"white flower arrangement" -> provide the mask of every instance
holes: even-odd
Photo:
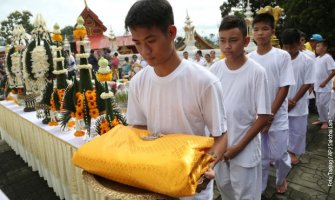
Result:
[[[12,71],[13,73],[18,75],[19,73],[17,72],[21,72],[20,61],[20,54],[17,52],[16,52],[11,55],[12,67]]]
[[[56,46],[54,46],[52,47],[53,51],[60,51],[64,48],[61,46],[56,47],[58,46]]]
[[[98,71],[99,74],[107,74],[111,72],[111,69],[108,67],[100,67]]]
[[[32,73],[34,73],[34,76],[35,78],[44,77],[47,72],[48,72],[50,64],[47,62],[48,58],[46,54],[46,51],[44,47],[42,46],[37,46],[32,52]]]
[[[88,58],[90,54],[88,53],[83,53],[79,54],[80,53],[76,54],[76,58],[80,59],[81,58]]]
[[[76,66],[78,70],[83,69],[92,69],[92,65],[91,64],[88,64],[84,65],[78,65]]]
[[[100,97],[102,98],[100,99],[105,99],[103,100],[110,98],[111,98],[115,95],[110,91],[107,93],[105,92],[101,93]]]
[[[77,41],[77,45],[85,45],[89,43],[91,43],[87,40],[80,40],[82,41]]]
[[[56,57],[58,58],[53,58],[53,61],[56,62],[63,62],[64,61],[64,57]]]
[[[64,69],[60,70],[55,70],[54,69],[53,74],[58,75],[63,74],[67,74],[67,69]]]

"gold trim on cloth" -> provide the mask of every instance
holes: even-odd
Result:
[[[113,199],[113,200],[117,199],[138,200],[158,200],[156,199],[163,200],[178,200],[175,198],[166,196],[140,189],[129,186],[109,180],[103,178],[89,173],[90,172],[83,171],[83,178],[87,185],[92,188],[95,192],[103,194],[103,196],[109,199]]]
[[[213,138],[197,136],[186,134],[168,134],[153,140],[143,140],[142,138],[149,134],[147,130],[137,129],[120,125],[118,125],[107,133],[81,146],[74,154],[72,160],[76,166],[78,166],[89,172],[120,183],[166,195],[176,197],[191,196],[195,194],[197,183],[200,177],[208,168],[209,163],[213,161],[213,157],[207,153],[212,146],[214,142]]]

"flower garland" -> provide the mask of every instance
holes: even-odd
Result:
[[[67,74],[68,69],[67,71],[67,69],[62,69],[64,70],[55,70],[54,69],[53,74],[58,75],[63,74]]]
[[[99,111],[97,107],[96,98],[96,91],[92,90],[89,90],[85,92],[85,96],[87,101],[87,105],[89,109],[89,115],[93,118],[97,118],[99,115]],[[77,101],[75,106],[76,108],[76,112],[71,116],[75,116],[78,119],[83,119],[84,115],[83,111],[84,109],[84,102],[83,94],[77,91],[76,96]]]
[[[20,61],[20,56],[18,52],[16,52],[11,55],[12,67],[12,71],[14,74],[18,74],[19,71],[21,74]]]
[[[105,99],[103,100],[111,98],[114,96],[113,92],[111,92],[109,91],[108,93],[104,92],[100,95],[101,99]]]
[[[80,39],[84,38],[87,34],[87,33],[86,29],[84,25],[84,20],[82,16],[80,16],[77,20],[77,24],[75,29],[73,30],[73,34],[76,39]]]
[[[77,70],[84,69],[92,69],[92,65],[90,64],[86,64],[82,65],[76,65],[77,69]]]
[[[83,53],[79,54],[80,53],[76,54],[76,58],[88,58],[90,54],[88,53]]]
[[[37,46],[32,52],[32,59],[31,59],[33,63],[32,66],[32,73],[34,73],[34,77],[36,78],[43,77],[45,73],[47,73],[49,69],[50,64],[48,62],[48,58],[46,54],[46,49],[43,47],[45,46]]]
[[[89,41],[85,40],[79,40],[78,42],[77,40],[77,45],[85,46],[85,45],[89,43]]]
[[[63,62],[64,61],[64,57],[57,57],[52,59],[54,60],[52,61],[57,62]]]

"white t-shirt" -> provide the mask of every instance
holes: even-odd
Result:
[[[316,58],[314,53],[312,51],[308,50],[303,50],[302,52],[307,55],[307,56],[313,60]]]
[[[332,83],[330,80],[324,88],[320,88],[319,86],[331,73],[335,68],[334,61],[332,57],[328,54],[326,54],[321,57],[319,56],[315,59],[314,66],[316,74],[316,78],[314,86],[314,91],[317,92],[331,92],[332,88]]]
[[[315,75],[314,71],[313,60],[310,58],[305,54],[300,52],[297,57],[293,60],[292,61],[292,65],[296,84],[292,86],[290,86],[288,95],[288,99],[292,99],[296,94],[299,90],[303,84],[313,84],[314,82],[314,75]],[[297,102],[296,101],[296,106],[289,112],[289,116],[303,116],[308,114],[308,92],[306,92],[302,98]]]
[[[206,62],[207,63],[205,59],[201,58],[200,59],[198,62],[195,58],[193,61],[193,62],[197,63],[197,64],[202,66],[206,66]]]
[[[288,86],[295,84],[291,62],[291,57],[286,51],[273,47],[270,51],[263,55],[258,54],[256,50],[248,54],[250,58],[252,58],[266,69],[268,79],[269,87],[270,98],[271,106],[275,98],[280,87]],[[269,131],[273,131],[286,130],[288,129],[288,100],[289,99],[285,98],[284,102],[278,110],[273,121]]]
[[[267,77],[265,69],[253,60],[248,58],[247,62],[237,70],[230,70],[225,63],[225,59],[215,62],[209,70],[220,79],[223,90],[223,102],[227,117],[228,147],[238,143],[245,135],[252,125],[256,120],[257,114],[271,114],[271,104],[269,96]],[[231,161],[243,167],[254,167],[261,161],[261,144],[260,135],[258,134],[255,138],[251,140],[249,144],[235,157]]]
[[[164,77],[157,76],[153,67],[149,66],[137,73],[130,82],[127,115],[127,122],[132,125],[147,125],[149,131],[159,133],[182,133],[203,136],[209,136],[204,131],[206,126],[212,136],[219,136],[226,131],[226,118],[222,101],[222,88],[219,80],[205,68],[187,60],[183,59],[179,66],[171,73]]]

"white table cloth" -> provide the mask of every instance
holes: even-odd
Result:
[[[31,166],[34,171],[38,171],[40,176],[44,178],[50,186],[61,199],[73,200],[80,199],[88,200],[101,199],[106,199],[102,194],[98,194],[86,185],[82,178],[82,170],[74,166],[71,160],[73,152],[85,142],[84,137],[74,137],[74,130],[66,132],[62,132],[59,126],[50,126],[42,124],[42,120],[36,118],[36,112],[23,113],[23,107],[9,101],[0,101],[0,137],[7,142],[16,153],[21,156],[26,163]]]

